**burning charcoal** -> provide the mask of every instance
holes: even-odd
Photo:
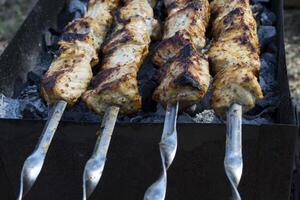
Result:
[[[276,20],[276,15],[268,9],[264,9],[264,11],[261,15],[260,21],[262,25],[269,26],[271,26],[275,24]]]
[[[213,110],[204,110],[204,111],[196,115],[197,116],[192,119],[197,123],[221,123],[221,122],[218,118]]]
[[[53,58],[51,55],[47,54],[46,54],[42,56],[42,60],[40,64],[39,64],[31,71],[27,74],[27,78],[29,86],[30,85],[40,85],[40,81],[42,76],[49,67]]]
[[[144,118],[140,115],[136,116],[130,119],[130,122],[133,123],[137,123],[142,121],[143,119]]]
[[[276,64],[276,58],[273,54],[269,53],[265,53],[261,55],[261,66],[260,75],[259,80],[260,78],[260,84],[264,93],[267,93],[272,92],[275,87],[277,87],[277,84],[275,74],[277,65]]]
[[[264,10],[264,6],[261,4],[256,4],[252,6],[251,6],[253,14],[254,14],[254,16],[260,17],[261,14]]]
[[[22,91],[20,96],[19,99],[21,103],[20,108],[20,112],[22,113],[23,117],[23,118],[38,119],[43,119],[47,118],[48,114],[48,110],[47,106],[41,98],[40,95],[39,89],[37,85],[32,85],[34,86],[29,86],[27,87]]]
[[[86,10],[86,7],[88,0],[71,0],[69,4],[69,6],[68,11],[73,14],[74,14],[74,19],[75,19],[79,18],[83,16]]]
[[[179,114],[177,118],[177,122],[182,123],[193,123],[194,121],[192,117],[186,113],[182,113],[180,114]]]
[[[131,122],[149,123],[162,123],[164,122],[165,114],[165,109],[159,104],[157,104],[156,112],[145,112],[141,111],[138,115],[134,117],[129,120]]]
[[[13,119],[18,119],[22,118],[22,116],[19,109],[20,105],[19,101],[16,99],[9,98],[2,94],[0,94],[0,118]]]
[[[34,70],[29,72],[27,76],[27,79],[30,85],[39,85],[41,79],[42,73],[43,75],[43,70],[41,68],[37,68]]]
[[[276,41],[271,41],[273,42],[270,42],[265,50],[265,52],[267,52],[271,53],[275,55],[277,55],[278,49]]]
[[[68,107],[65,112],[63,116],[63,120],[81,122],[100,122],[101,119],[99,115],[96,114],[87,108],[87,107],[84,102],[79,102],[79,103],[75,105],[72,107]]]
[[[197,104],[196,104],[194,105],[193,105],[186,110],[186,114],[187,112],[190,116],[195,117],[196,114],[202,111],[203,110],[199,110],[199,108]]]
[[[252,5],[253,4],[262,3],[268,3],[271,1],[269,0],[251,0]]]
[[[260,43],[260,45],[262,49],[265,49],[267,45],[275,39],[276,35],[276,28],[273,26],[260,26],[258,29],[258,35]]]
[[[57,27],[61,30],[63,30],[66,24],[75,19],[82,17],[84,14],[85,13],[88,0],[70,0],[66,1],[65,7],[62,11],[58,17],[58,23],[59,27]]]

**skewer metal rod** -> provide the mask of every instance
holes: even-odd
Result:
[[[62,116],[67,105],[67,102],[63,101],[58,101],[52,108],[47,122],[40,138],[34,151],[25,161],[22,169],[20,181],[20,190],[18,200],[21,200],[31,188],[35,182],[43,166],[46,155],[59,123]]]
[[[101,126],[99,135],[97,139],[93,154],[90,159],[86,163],[83,175],[83,200],[85,200],[89,198],[95,189],[102,175],[104,168],[106,160],[108,150],[113,132],[119,111],[119,107],[112,106],[108,108],[103,118]]]
[[[227,114],[227,126],[226,143],[226,147],[224,165],[226,174],[230,182],[232,191],[232,200],[242,200],[238,191],[238,186],[241,179],[243,169],[242,146],[242,106],[238,104],[233,104],[230,108]]]
[[[174,160],[177,149],[177,136],[176,125],[178,109],[179,104],[178,102],[174,105],[168,104],[167,106],[164,127],[161,140],[159,145],[162,164],[162,172],[158,180],[147,189],[144,196],[144,200],[164,200],[166,195],[167,183],[167,171],[170,166]]]

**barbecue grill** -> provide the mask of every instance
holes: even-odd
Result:
[[[280,103],[272,115],[275,123],[269,124],[261,124],[243,125],[243,144],[244,166],[243,176],[239,188],[243,199],[263,199],[282,200],[289,199],[291,188],[294,157],[296,146],[297,128],[295,110],[291,102],[286,72],[283,35],[283,1],[271,1],[271,9],[277,16],[277,30],[276,45],[278,49],[277,58],[277,79],[280,91]],[[184,123],[186,120],[178,120],[178,148],[176,158],[168,173],[167,199],[226,199],[231,195],[230,186],[225,174],[223,166],[225,143],[225,125],[221,123]],[[158,146],[163,124],[150,122],[138,122],[124,119],[117,124],[108,155],[108,159],[103,176],[96,190],[91,199],[142,199],[145,191],[159,176],[161,165]],[[70,117],[65,117],[61,123],[48,154],[42,171],[35,185],[24,199],[80,199],[82,195],[82,174],[85,164],[92,152],[97,135],[98,123],[98,117],[92,114],[84,117],[85,121],[80,121],[70,112]],[[44,67],[50,64],[48,33],[56,34],[54,30],[58,30],[75,16],[67,15],[65,7],[69,2],[56,0],[40,0],[3,54],[0,59],[0,89],[5,95],[17,98],[24,89],[30,73],[37,66]],[[26,158],[33,150],[45,121],[38,118],[45,118],[42,113],[31,113],[30,108],[24,119],[0,119],[0,183],[1,189],[0,194],[3,199],[16,199],[19,187],[19,173]]]

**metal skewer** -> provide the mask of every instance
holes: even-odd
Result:
[[[232,194],[232,200],[241,200],[241,198],[237,188],[241,179],[243,169],[242,146],[242,106],[238,104],[233,104],[229,109],[227,116],[227,125],[226,144],[226,148],[224,164],[226,174],[231,184]]]
[[[20,190],[18,200],[21,200],[27,193],[31,188],[35,182],[43,166],[46,155],[54,135],[57,128],[60,120],[67,105],[67,102],[63,101],[59,101],[54,104],[50,113],[48,120],[40,138],[34,151],[25,161],[22,169],[20,181]]]
[[[119,111],[119,107],[112,106],[107,109],[101,124],[100,133],[97,139],[93,154],[90,159],[86,163],[83,175],[83,200],[85,200],[89,198],[95,189],[102,175],[106,160],[108,150],[113,132]]]
[[[178,109],[179,104],[178,102],[174,105],[168,104],[167,106],[165,119],[163,132],[160,144],[159,143],[162,166],[162,172],[158,180],[147,189],[144,196],[144,200],[164,200],[166,195],[167,183],[167,171],[170,166],[174,160],[177,149],[177,136],[176,125]]]

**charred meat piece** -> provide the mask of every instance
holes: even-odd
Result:
[[[211,104],[215,111],[220,114],[224,115],[227,111],[230,105],[236,102],[240,103],[243,107],[243,111],[246,112],[253,108],[257,100],[262,98],[263,96],[261,89],[256,76],[254,74],[249,68],[237,65],[229,68],[224,68],[226,69],[220,71],[215,77],[215,81],[213,83],[213,95],[211,100]]]
[[[212,13],[212,30],[213,40],[208,54],[213,73],[216,74],[214,78],[213,87],[212,106],[219,115],[224,115],[233,102],[243,105],[243,111],[246,112],[253,108],[257,100],[261,99],[263,95],[257,79],[257,77],[260,67],[260,62],[259,55],[260,53],[257,33],[256,22],[253,16],[250,5],[249,0],[213,0],[210,5]]]
[[[210,80],[209,70],[209,66],[207,58],[203,54],[198,53],[192,46],[188,45],[182,49],[180,55],[162,67],[161,72],[161,77],[162,79],[160,84],[153,94],[153,99],[165,105],[171,102],[175,102],[179,101],[181,103],[181,107],[185,107],[192,104],[197,103],[205,94],[208,89]]]
[[[92,84],[93,89],[87,91],[83,96],[83,100],[85,101],[89,108],[99,114],[103,114],[109,106],[116,106],[120,107],[120,113],[129,114],[137,112],[141,107],[141,98],[138,91],[137,73],[147,54],[153,32],[157,29],[158,24],[153,15],[153,10],[147,0],[126,0],[124,7],[122,7],[116,15],[116,25],[113,32],[103,47],[103,52],[105,55],[100,71],[93,79]]]
[[[92,67],[99,62],[97,53],[101,46],[113,20],[112,13],[118,6],[119,0],[110,1],[106,0],[90,0],[87,10],[84,17],[73,21],[67,25],[66,30],[59,42],[60,49],[59,53],[52,63],[49,69],[42,78],[41,87],[42,94],[46,101],[51,104],[59,100],[64,100],[69,104],[74,104],[86,90],[92,78]]]
[[[260,52],[257,34],[256,22],[254,18],[249,4],[249,0],[237,0],[231,1],[227,0],[223,1],[214,0],[211,5],[213,25],[212,29],[213,39],[209,52],[209,58],[212,65],[212,69],[213,73],[217,73],[220,69],[233,66],[237,64],[242,64],[251,68],[256,74],[260,69],[259,54]]]
[[[181,49],[187,44],[192,44],[197,50],[201,50],[205,45],[205,33],[209,18],[209,4],[207,0],[190,1],[186,0],[178,0],[173,2],[169,5],[170,1],[165,1],[165,3],[169,11],[168,16],[165,22],[164,29],[163,40],[156,50],[153,57],[153,63],[161,67],[167,62],[174,57],[178,56]]]
[[[164,27],[163,41],[158,46],[154,53],[152,61],[159,67],[161,71],[159,81],[160,83],[153,95],[153,99],[162,104],[175,103],[179,101],[182,108],[192,105],[200,101],[207,91],[210,83],[209,65],[206,56],[199,52],[205,45],[206,40],[205,35],[206,28],[208,24],[209,14],[209,4],[207,0],[190,1],[184,0],[165,0],[164,2],[168,11],[168,15]]]

